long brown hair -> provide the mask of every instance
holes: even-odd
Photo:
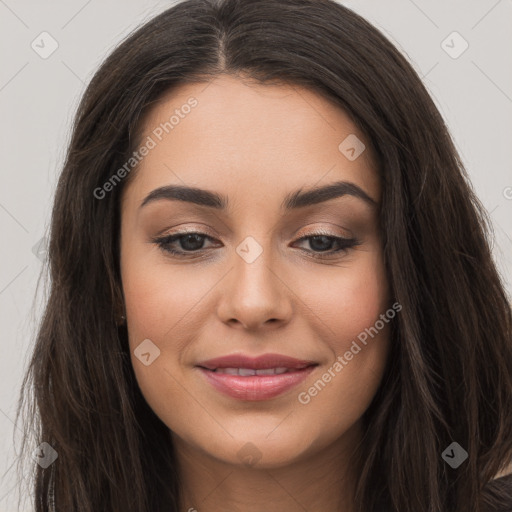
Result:
[[[220,73],[248,75],[261,83],[288,83],[309,88],[338,104],[367,137],[378,160],[382,186],[381,220],[386,268],[393,295],[403,308],[394,325],[390,358],[380,387],[364,416],[364,440],[359,449],[361,471],[355,497],[358,512],[372,511],[378,502],[400,512],[482,512],[506,502],[505,492],[488,483],[512,461],[512,358],[511,309],[490,251],[492,231],[490,219],[474,193],[445,124],[419,77],[401,53],[370,23],[333,0],[186,0],[166,10],[132,33],[105,60],[86,89],[77,112],[65,163],[59,180],[53,208],[48,251],[50,287],[45,309],[21,393],[17,421],[22,412],[28,431],[22,447],[29,454],[43,441],[52,445],[59,458],[46,469],[33,463],[34,511],[137,512],[178,511],[180,483],[168,430],[143,399],[131,366],[126,327],[116,325],[122,298],[119,265],[119,200],[126,178],[100,199],[94,194],[129,158],[141,142],[137,134],[144,114],[164,93],[185,82],[206,82]],[[468,452],[469,458],[455,470],[446,464],[440,454],[454,441]]]

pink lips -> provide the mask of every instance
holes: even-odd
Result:
[[[267,354],[254,358],[235,354],[204,361],[197,365],[208,382],[217,390],[231,397],[243,400],[257,401],[269,399],[279,395],[295,386],[305,379],[318,364],[312,361],[301,360],[277,354]]]

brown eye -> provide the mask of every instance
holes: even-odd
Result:
[[[193,256],[204,251],[204,241],[214,239],[204,233],[196,232],[182,232],[153,239],[153,242],[157,244],[162,250],[178,257],[182,257]],[[347,252],[351,248],[361,243],[355,238],[347,238],[319,233],[306,236],[299,239],[298,242],[304,241],[308,241],[310,246],[310,250],[304,249],[306,253],[311,253],[311,256],[317,258],[327,258],[336,256],[343,251]],[[333,249],[333,246],[338,248]]]
[[[326,258],[334,256],[343,251],[347,252],[351,248],[361,243],[355,238],[350,238],[350,239],[341,237],[322,234],[313,234],[299,239],[299,242],[307,239],[312,250],[306,252],[313,252],[312,256],[318,258]],[[332,250],[333,245],[339,248]],[[326,257],[321,253],[327,253]]]
[[[203,246],[206,239],[214,240],[204,233],[196,232],[184,232],[182,233],[177,233],[154,239],[153,242],[157,244],[162,250],[177,256],[187,256],[203,250]],[[177,241],[179,247],[175,248]]]

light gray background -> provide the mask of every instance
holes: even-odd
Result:
[[[172,5],[169,1],[152,2],[147,0],[76,0],[70,1],[0,0],[0,31],[2,59],[0,85],[2,164],[0,168],[0,225],[1,229],[0,300],[1,353],[0,362],[0,512],[17,511],[16,474],[12,465],[16,458],[13,441],[21,432],[14,427],[17,394],[34,335],[35,323],[41,314],[41,298],[34,300],[37,281],[43,264],[32,249],[43,237],[49,218],[54,190],[65,152],[71,119],[84,88],[103,59],[116,44],[136,26]],[[354,0],[343,2],[380,28],[407,56],[424,81],[449,126],[478,195],[491,215],[495,230],[494,256],[512,297],[512,83],[512,0]],[[57,51],[43,60],[30,46],[44,30],[58,42]],[[455,60],[440,45],[455,30],[469,43],[468,49]],[[447,40],[451,53],[460,49],[462,42],[452,37]]]

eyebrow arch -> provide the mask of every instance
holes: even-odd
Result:
[[[318,204],[329,200],[347,195],[353,196],[363,200],[368,205],[374,209],[378,206],[377,202],[372,198],[361,188],[352,182],[342,181],[338,181],[325,186],[304,191],[302,187],[298,190],[286,195],[281,205],[282,210],[292,210]],[[228,206],[229,201],[227,197],[218,193],[198,188],[178,185],[167,185],[156,189],[149,193],[140,205],[141,208],[150,203],[159,200],[175,200],[187,202],[219,210],[226,210]]]

